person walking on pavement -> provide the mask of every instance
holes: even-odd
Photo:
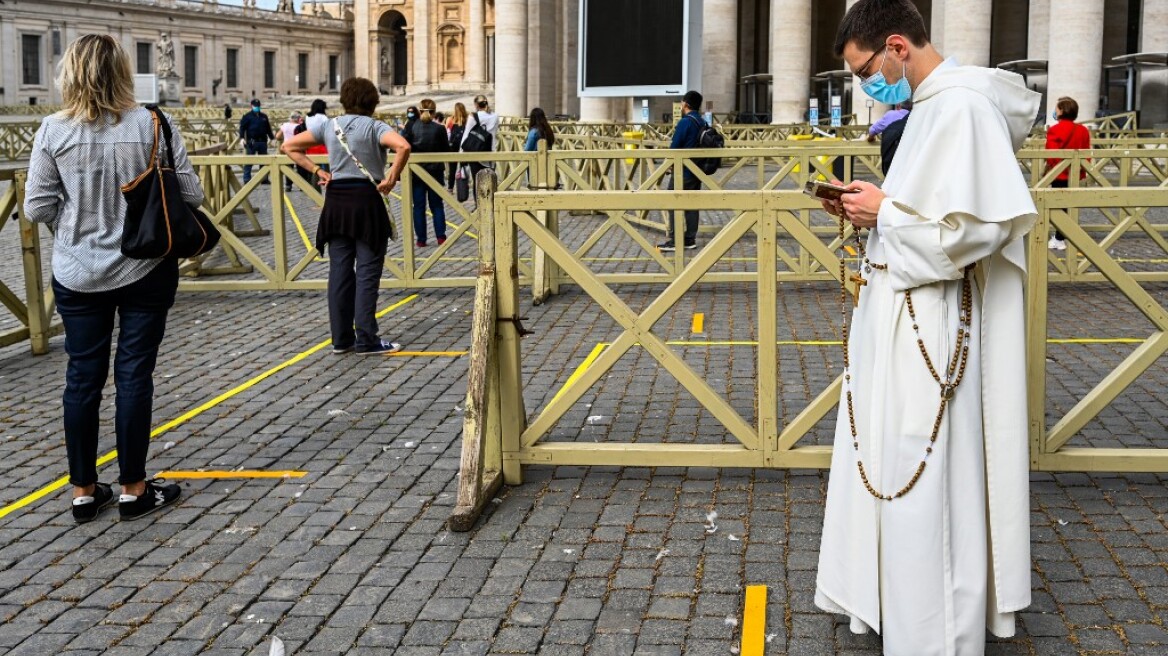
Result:
[[[698,148],[702,130],[708,125],[699,113],[703,100],[702,94],[695,90],[690,90],[684,96],[681,104],[682,116],[675,128],[670,149],[689,149]],[[698,210],[686,210],[684,214],[685,218],[684,248],[688,250],[695,249],[700,216]],[[683,190],[692,191],[701,189],[701,180],[687,168],[683,172]],[[668,239],[663,243],[658,245],[658,249],[663,252],[673,252],[676,248],[674,231],[674,222],[671,217],[668,229]]]
[[[381,274],[392,227],[388,206],[383,197],[391,192],[405,168],[411,149],[409,143],[389,125],[372,117],[381,97],[372,81],[364,78],[350,78],[341,85],[340,98],[345,114],[298,135],[282,145],[281,151],[298,165],[318,175],[326,191],[317,231],[316,249],[329,255],[328,302],[333,353],[390,354],[401,350],[401,345],[380,339],[375,313]],[[330,167],[327,172],[307,158],[307,149],[318,144],[328,145]],[[392,167],[386,172],[386,151],[394,152]]]
[[[420,248],[427,245],[426,209],[428,204],[432,215],[435,238],[439,246],[446,242],[446,222],[444,205],[437,189],[431,188],[416,174],[412,179],[412,209],[416,246]],[[411,153],[447,153],[450,148],[448,135],[444,127],[433,118],[437,107],[432,99],[427,98],[420,101],[420,119],[410,132]],[[444,184],[445,165],[441,163],[428,163],[422,165],[423,170],[434,178],[439,186]]]
[[[498,138],[497,134],[500,122],[497,114],[491,111],[488,99],[483,95],[477,95],[474,100],[475,112],[469,116],[460,142],[460,150],[465,151],[466,140],[475,126],[480,124],[491,136],[490,152],[498,151]],[[475,188],[474,181],[478,172],[484,169],[487,165],[473,161],[470,165],[471,179],[471,188]]]
[[[1062,97],[1057,101],[1056,109],[1052,114],[1056,122],[1048,128],[1045,149],[1050,150],[1061,150],[1076,149],[1089,150],[1091,146],[1090,132],[1086,127],[1076,123],[1079,109],[1077,102],[1069,97]],[[1048,247],[1053,250],[1066,250],[1067,247],[1064,234],[1056,228],[1055,233],[1049,238]],[[1069,187],[1070,173],[1069,168],[1060,173],[1051,184],[1052,188],[1065,188]],[[1061,158],[1048,158],[1047,163],[1048,170],[1065,161]],[[1080,170],[1079,179],[1086,179],[1086,168]]]
[[[459,152],[468,117],[465,105],[459,102],[455,104],[452,116],[448,118],[446,126],[448,134],[449,152]],[[452,162],[447,165],[447,174],[446,185],[449,190],[453,191],[455,183],[456,163]]]
[[[545,113],[542,108],[537,107],[532,110],[529,116],[529,131],[524,146],[524,151],[533,152],[537,150],[539,141],[544,140],[549,151],[555,143],[555,134],[548,121]]]
[[[35,137],[29,164],[24,210],[29,221],[48,224],[54,231],[51,284],[65,331],[65,350],[68,356],[63,397],[63,424],[72,493],[72,516],[78,524],[95,520],[103,509],[118,501],[121,520],[133,520],[175,502],[181,494],[180,486],[147,477],[155,367],[169,311],[174,302],[179,276],[176,258],[131,259],[120,250],[126,210],[121,186],[133,182],[150,166],[156,137],[154,114],[136,103],[130,57],[113,36],[87,33],[72,43],[61,58],[60,79],[64,110],[43,119]],[[114,366],[116,396],[114,421],[121,495],[115,499],[110,485],[98,481],[97,462],[103,389],[107,382],[115,321],[119,325]],[[182,199],[195,206],[205,198],[176,126],[171,122],[171,140],[158,145],[171,153]]]
[[[291,140],[295,135],[304,121],[300,112],[295,111],[290,114],[289,120],[280,126],[280,131],[276,137],[279,142],[285,142]],[[285,176],[285,191],[292,191],[293,186],[291,177]],[[297,167],[297,171],[305,171]]]
[[[261,103],[259,99],[252,99],[251,104],[251,110],[241,118],[239,129],[239,136],[244,143],[246,155],[268,155],[268,143],[275,139],[269,119],[261,110]],[[243,183],[246,184],[251,180],[252,164],[245,164],[243,168]],[[270,184],[269,178],[265,178],[261,184]]]

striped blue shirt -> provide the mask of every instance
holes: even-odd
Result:
[[[48,223],[53,232],[52,276],[67,289],[80,292],[101,292],[123,287],[144,278],[161,260],[128,259],[120,250],[126,206],[120,187],[146,171],[154,137],[152,113],[143,107],[124,112],[121,121],[114,125],[111,118],[93,124],[72,121],[56,114],[45,118],[36,134],[30,161],[24,208],[25,215],[31,221]],[[177,128],[167,115],[172,128],[175,166],[183,198],[190,204],[202,204],[204,195]]]

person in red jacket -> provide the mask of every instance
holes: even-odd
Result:
[[[1048,128],[1046,146],[1047,150],[1091,149],[1090,131],[1085,126],[1075,123],[1078,115],[1078,103],[1070,97],[1062,97],[1057,102],[1054,116],[1056,123]],[[1048,245],[1051,249],[1066,250],[1065,236],[1058,230],[1050,239]],[[1053,188],[1067,188],[1070,176],[1069,168],[1060,173],[1052,183]],[[1047,158],[1048,170],[1062,162],[1063,158]],[[1081,170],[1079,174],[1081,180],[1087,176],[1085,170]]]

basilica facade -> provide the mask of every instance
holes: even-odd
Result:
[[[524,115],[532,107],[594,119],[628,120],[634,115],[632,99],[576,97],[579,0],[353,0],[356,73],[374,78],[384,87],[422,91],[433,89],[493,90],[496,107],[505,114]],[[1133,103],[1141,107],[1149,124],[1168,121],[1168,74],[1161,69],[1136,67],[1115,58],[1135,53],[1168,53],[1168,0],[915,0],[940,51],[961,63],[988,66],[1028,61],[1027,83],[1056,97],[1069,94],[1079,101],[1083,115],[1123,111]],[[769,122],[802,121],[812,97],[826,108],[832,95],[842,95],[845,107],[863,121],[879,115],[884,109],[862,96],[831,51],[835,30],[852,0],[703,0],[702,90],[711,111],[744,113]],[[653,99],[653,117],[667,111],[671,99]]]

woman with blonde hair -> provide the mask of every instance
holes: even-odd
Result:
[[[419,176],[415,175],[412,178],[412,199],[413,221],[416,243],[418,248],[427,246],[426,208],[428,203],[432,215],[435,238],[439,246],[446,242],[446,228],[444,204],[436,188],[431,188]],[[420,117],[410,134],[411,153],[442,153],[449,152],[449,140],[445,128],[434,120],[436,105],[432,99],[426,98],[419,103]],[[441,163],[428,163],[422,165],[422,169],[436,180],[438,185],[444,185],[445,166]]]
[[[468,116],[465,105],[460,102],[455,104],[453,114],[447,121],[446,125],[450,152],[459,152]],[[447,189],[453,191],[455,183],[455,174],[457,166],[453,161],[447,165],[446,183]]]
[[[178,281],[178,262],[173,259],[128,259],[120,250],[126,205],[121,188],[149,168],[157,132],[154,113],[135,104],[130,59],[117,40],[108,35],[87,34],[72,42],[62,57],[58,82],[65,109],[44,119],[33,141],[24,208],[28,220],[47,223],[54,234],[52,261],[52,287],[65,330],[65,348],[68,360],[63,398],[63,423],[73,496],[72,513],[76,522],[89,522],[115,501],[110,485],[97,481],[99,412],[108,371],[115,317],[119,325],[114,370],[116,389],[115,428],[121,490],[118,509],[122,520],[132,520],[175,502],[181,494],[179,486],[145,476],[154,389],[152,377]],[[194,206],[205,199],[176,125],[164,115],[171,128],[172,143],[160,138],[158,158],[170,148],[183,199]]]

